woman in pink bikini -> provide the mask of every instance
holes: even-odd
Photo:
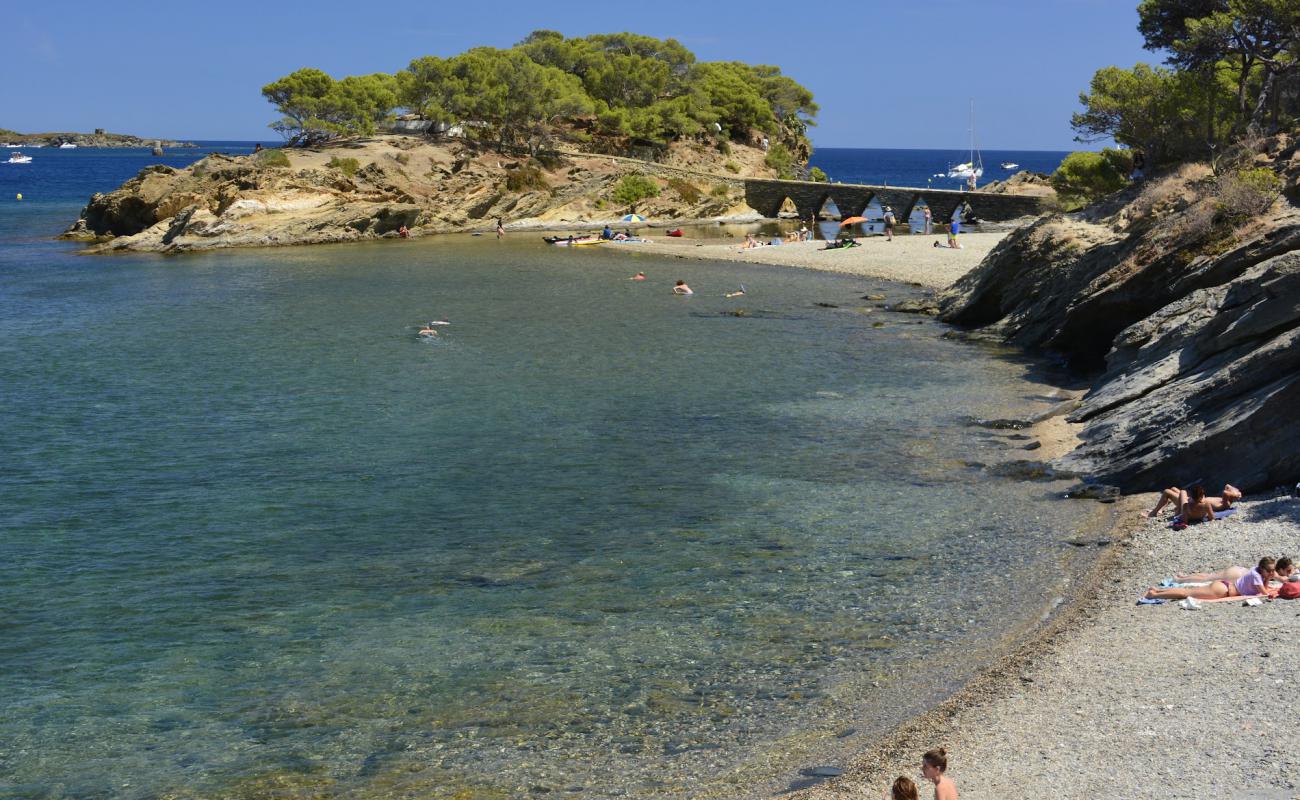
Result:
[[[1261,559],[1255,568],[1235,580],[1224,579],[1216,580],[1204,586],[1189,587],[1149,588],[1144,596],[1150,598],[1176,600],[1190,598],[1201,600],[1212,600],[1240,596],[1246,597],[1265,594],[1268,582],[1276,576],[1276,563],[1274,559],[1266,557]]]

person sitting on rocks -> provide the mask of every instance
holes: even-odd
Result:
[[[1204,497],[1214,512],[1221,512],[1232,508],[1233,503],[1241,501],[1243,495],[1241,490],[1230,484],[1225,484],[1221,496]],[[1175,507],[1181,509],[1182,503],[1181,496],[1186,493],[1177,487],[1171,487],[1163,490],[1159,500],[1154,508],[1145,514],[1148,518],[1156,517],[1164,507],[1171,503],[1177,503]]]
[[[1260,560],[1255,568],[1235,580],[1219,579],[1203,586],[1173,587],[1150,587],[1143,597],[1154,599],[1179,600],[1189,598],[1201,600],[1213,600],[1239,596],[1246,597],[1266,594],[1268,582],[1276,576],[1276,562],[1271,558],[1265,557]]]

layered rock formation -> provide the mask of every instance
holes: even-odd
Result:
[[[172,252],[230,247],[342,242],[396,235],[403,226],[418,234],[494,227],[498,217],[512,226],[557,227],[618,219],[628,208],[614,199],[616,185],[629,173],[647,174],[660,190],[659,196],[638,202],[637,212],[660,220],[720,219],[754,214],[744,204],[740,180],[672,166],[594,155],[569,155],[544,163],[474,148],[461,141],[435,142],[407,136],[381,136],[318,148],[267,151],[253,156],[230,157],[214,154],[183,170],[151,165],[114,192],[95,195],[65,237],[92,242],[91,251],[135,250]],[[764,171],[761,152],[746,154],[738,146],[728,158],[744,165],[741,174]]]
[[[1057,465],[1133,492],[1203,481],[1213,489],[1227,480],[1254,491],[1300,480],[1300,252],[1300,210],[1295,207],[1300,160],[1294,141],[1283,137],[1267,144],[1268,151],[1215,175],[1207,166],[1190,166],[1133,188],[1083,212],[1050,216],[1007,237],[982,264],[941,296],[942,319],[1031,349],[1061,353],[1073,366],[1096,375],[1092,388],[1070,419],[1083,424],[1081,445]],[[1230,205],[1244,198],[1262,201],[1232,182],[1249,170],[1271,170],[1286,191],[1270,203],[1265,195],[1256,214]]]

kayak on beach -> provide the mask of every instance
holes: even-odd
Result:
[[[543,237],[546,243],[558,246],[575,246],[596,245],[602,243],[603,240],[595,236],[589,235],[583,235],[581,236],[571,236],[563,237],[557,236]]]

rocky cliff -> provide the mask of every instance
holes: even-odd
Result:
[[[1008,236],[982,263],[940,298],[943,320],[1034,350],[1060,353],[1075,367],[1094,375],[1093,387],[1070,419],[1083,424],[1080,446],[1056,465],[1135,492],[1201,480],[1213,489],[1227,480],[1252,490],[1300,481],[1300,252],[1300,185],[1300,157],[1293,137],[1279,137],[1247,150],[1217,168],[1193,164],[1142,183],[1081,212],[1050,216]]]
[[[561,228],[617,221],[629,209],[615,198],[615,190],[626,174],[645,174],[660,193],[637,203],[637,212],[656,220],[721,219],[753,214],[743,203],[743,187],[735,175],[766,174],[761,150],[736,146],[726,159],[714,149],[686,144],[663,165],[599,155],[568,154],[543,160],[507,156],[457,140],[435,142],[415,137],[394,135],[339,142],[326,147],[264,151],[252,156],[209,155],[185,170],[153,165],[113,192],[95,195],[65,237],[91,242],[90,252],[129,250],[174,252],[238,246],[260,246],[351,241],[396,235],[403,225],[415,234],[494,228],[498,217],[509,227]]]

